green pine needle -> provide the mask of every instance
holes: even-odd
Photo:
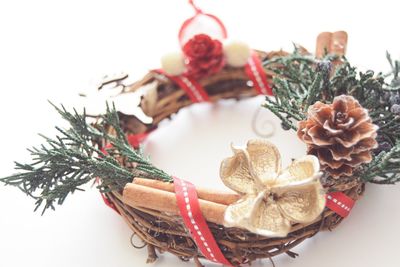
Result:
[[[72,113],[67,111],[63,106],[59,108],[51,103],[62,117],[69,122],[71,128],[67,130],[57,127],[58,135],[54,138],[43,136],[45,143],[38,148],[29,149],[33,161],[29,164],[15,163],[15,168],[19,173],[0,179],[3,183],[17,187],[36,200],[36,210],[42,206],[44,212],[48,209],[54,209],[56,204],[61,205],[69,195],[77,191],[83,191],[82,186],[97,179],[99,183],[98,188],[103,192],[120,190],[136,176],[172,182],[172,177],[153,166],[140,150],[133,149],[127,141],[125,135],[119,125],[119,118],[114,106],[110,108],[107,104],[107,113],[102,117],[103,125],[98,125],[100,130],[87,123],[86,113],[80,114],[74,109]],[[105,153],[97,148],[96,141],[103,139],[112,144],[113,148]],[[109,135],[105,130],[104,125],[111,125],[116,131],[116,136]],[[134,167],[123,167],[116,158],[123,158]]]

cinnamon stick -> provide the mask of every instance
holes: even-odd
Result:
[[[348,36],[346,32],[344,31],[339,31],[332,33],[332,35],[330,47],[330,52],[338,55],[341,56],[345,55],[347,46]]]
[[[145,186],[132,183],[128,183],[125,187],[123,193],[123,202],[128,205],[132,207],[136,206],[164,212],[172,213],[178,215],[180,214],[179,207],[178,209],[176,198],[174,193],[169,192]],[[199,200],[200,208],[204,217],[207,221],[212,222],[218,224],[224,224],[224,214],[227,207],[228,206],[216,203],[200,199]]]
[[[322,32],[317,36],[316,51],[316,57],[318,58],[322,58],[325,54],[326,50],[328,52],[330,52],[331,45],[332,33],[330,32]]]
[[[199,199],[206,200],[208,201],[225,205],[229,205],[234,203],[239,200],[240,196],[237,194],[219,190],[211,189],[207,189],[199,187],[196,187],[197,194]],[[173,193],[175,192],[173,183],[169,183],[161,181],[136,177],[133,181],[134,184],[145,186]]]
[[[331,54],[335,54],[339,56],[343,56],[346,52],[348,36],[346,32],[344,31],[337,31],[332,33],[330,32],[323,32],[319,34],[317,38],[316,51],[316,56],[317,58],[321,58],[325,55],[325,51]]]

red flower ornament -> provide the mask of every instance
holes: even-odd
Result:
[[[209,36],[205,34],[198,34],[189,40],[183,47],[183,51],[187,60],[187,74],[197,79],[206,76],[211,75],[216,73],[222,69],[224,65],[224,59],[222,43],[219,40],[213,39]]]

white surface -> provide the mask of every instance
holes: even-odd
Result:
[[[2,94],[0,109],[2,150],[0,176],[4,176],[13,172],[13,160],[23,161],[29,159],[25,147],[40,144],[39,132],[50,135],[55,132],[52,127],[61,121],[45,100],[64,103],[69,107],[81,105],[76,97],[77,93],[91,86],[105,74],[127,71],[138,79],[147,69],[157,67],[160,56],[165,52],[176,49],[177,43],[175,37],[181,22],[193,13],[184,1],[63,1],[32,1],[1,1],[0,6],[0,86]],[[103,204],[96,190],[88,188],[87,193],[77,193],[55,212],[50,212],[43,217],[33,211],[33,202],[16,189],[0,187],[0,267],[41,266],[76,267],[145,266],[146,251],[133,249],[129,244],[130,231],[121,218]],[[313,51],[316,35],[321,31],[347,30],[349,34],[348,58],[363,69],[367,67],[377,70],[389,70],[385,58],[385,50],[390,50],[395,58],[400,58],[398,27],[399,1],[231,1],[227,0],[209,1],[197,1],[203,9],[219,16],[225,23],[232,38],[241,38],[256,48],[271,50],[282,48],[291,49],[291,41],[298,42]],[[253,99],[242,103],[226,102],[213,106],[200,105],[179,113],[172,122],[164,124],[148,141],[147,150],[156,164],[173,174],[207,186],[219,183],[218,177],[219,161],[230,155],[229,142],[242,143],[253,136],[250,125],[252,115],[261,99]],[[309,266],[395,267],[400,265],[397,253],[400,234],[400,211],[399,206],[400,186],[373,186],[368,186],[365,197],[357,203],[349,218],[332,233],[321,233],[293,250],[301,255],[296,261],[286,256],[277,258],[275,262],[278,267]],[[272,139],[283,152],[285,160],[302,154],[302,146],[291,134],[278,132]],[[154,266],[189,266],[172,257],[165,255]],[[271,266],[267,260],[252,266]],[[263,117],[270,118],[271,114],[263,113]]]

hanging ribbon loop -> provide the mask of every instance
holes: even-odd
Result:
[[[198,6],[196,6],[193,0],[189,0],[189,4],[193,7],[195,11],[195,15],[183,22],[178,34],[179,42],[182,48],[185,43],[195,35],[200,33],[204,33],[216,39],[223,40],[227,38],[227,31],[222,21],[216,16],[208,13],[204,13]]]

